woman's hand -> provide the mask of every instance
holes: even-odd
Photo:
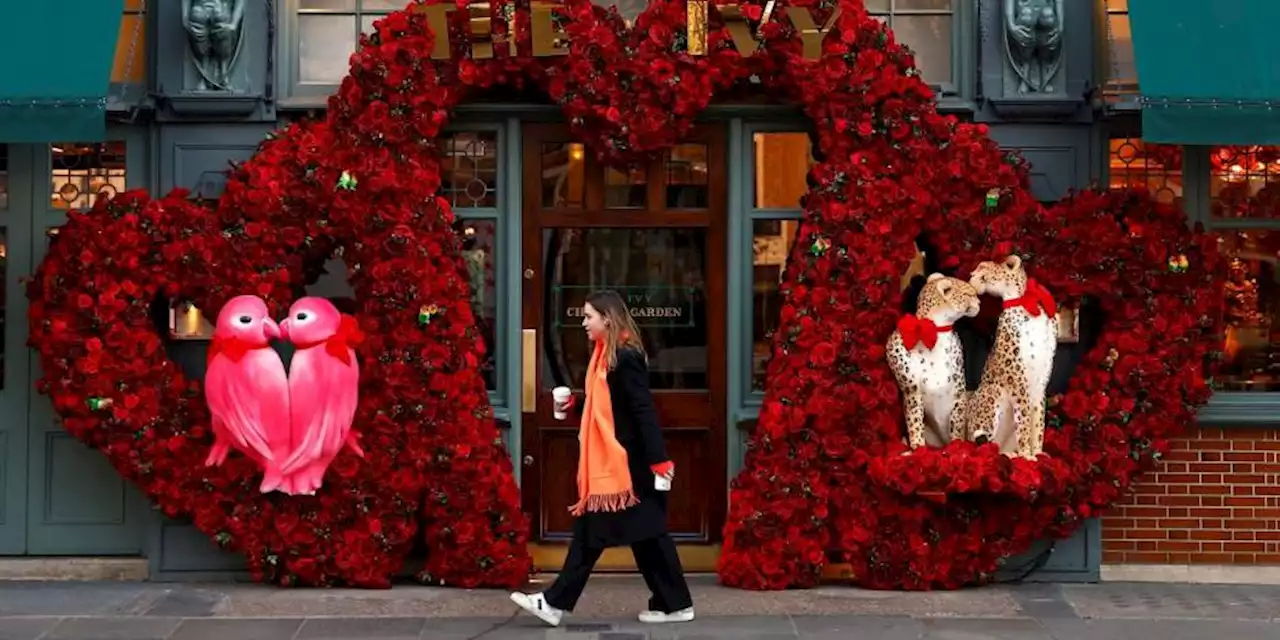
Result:
[[[650,470],[657,475],[661,476],[669,480],[673,480],[675,473],[675,464],[671,461],[667,461],[658,464],[652,465]]]

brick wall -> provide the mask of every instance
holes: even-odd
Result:
[[[1173,442],[1171,452],[1155,473],[1147,474],[1129,498],[1109,511],[1102,521],[1103,564],[1280,564],[1280,430],[1201,429]]]

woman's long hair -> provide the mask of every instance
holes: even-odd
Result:
[[[605,356],[610,369],[615,368],[617,363],[617,349],[622,348],[632,348],[645,357],[645,350],[637,327],[622,297],[614,291],[605,290],[590,294],[586,300],[607,322],[605,337]]]

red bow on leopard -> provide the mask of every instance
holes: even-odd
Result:
[[[939,334],[949,332],[953,329],[950,325],[938,326],[932,320],[919,318],[911,313],[902,317],[898,323],[898,331],[906,348],[911,349],[922,342],[927,349],[934,349]]]
[[[1022,306],[1032,317],[1039,316],[1041,307],[1052,317],[1056,315],[1056,303],[1048,290],[1041,285],[1034,279],[1028,278],[1026,288],[1023,295],[1014,299],[1006,300],[1002,306],[1006,309]]]

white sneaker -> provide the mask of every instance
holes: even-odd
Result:
[[[691,607],[674,612],[668,613],[657,611],[644,611],[639,614],[638,618],[640,622],[653,624],[672,623],[689,622],[695,619],[694,609]]]
[[[527,612],[537,617],[550,626],[558,627],[563,616],[564,612],[549,605],[542,593],[530,594],[514,592],[509,596],[512,601]]]

